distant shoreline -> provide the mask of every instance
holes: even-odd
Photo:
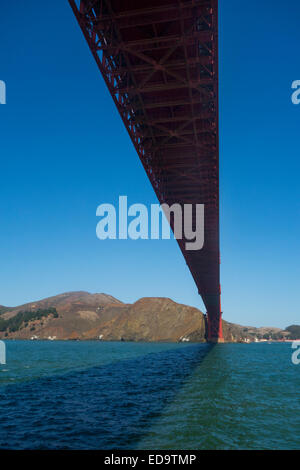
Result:
[[[177,341],[149,341],[137,340],[133,341],[127,340],[100,340],[96,338],[82,339],[58,339],[52,340],[45,338],[38,338],[33,340],[26,338],[2,338],[1,341],[7,341],[14,342],[18,341],[35,342],[73,342],[71,343],[78,342],[110,343],[137,344],[151,344],[155,343],[160,344],[182,344],[186,345],[207,344],[217,344],[206,341],[191,341],[187,342]],[[300,342],[300,338],[295,340],[291,340],[279,341],[281,340],[259,341],[255,342],[255,341],[248,342],[244,341],[227,341],[220,344],[243,344],[247,345],[254,344],[291,344],[295,342]]]

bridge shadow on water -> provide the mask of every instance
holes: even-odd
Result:
[[[126,360],[90,368],[85,370],[7,386],[0,393],[1,412],[0,425],[0,448],[21,449],[133,449],[158,419],[166,406],[171,402],[193,372],[205,358],[214,346],[209,344],[193,344],[187,346],[149,354]]]

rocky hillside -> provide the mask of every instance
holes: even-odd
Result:
[[[14,308],[0,307],[0,338],[13,339],[29,339],[33,337],[40,339],[99,339],[113,341],[164,341],[168,342],[187,341],[205,342],[205,315],[198,309],[177,303],[167,298],[143,298],[132,304],[125,304],[113,297],[105,294],[92,294],[85,292],[70,292],[19,306]],[[246,328],[223,321],[224,337],[226,341],[241,341],[247,338],[253,339],[254,334],[250,327]]]
[[[204,316],[198,309],[175,303],[171,299],[155,298],[147,298],[141,299],[133,304],[125,304],[111,296],[104,294],[92,294],[85,292],[71,292],[42,300],[22,305],[15,308],[2,308],[0,316],[0,338],[11,338],[28,339],[34,336],[43,339],[54,337],[58,339],[96,339],[100,337],[104,340],[145,341],[179,341],[192,336],[196,341],[205,341],[205,323]],[[20,323],[12,320],[20,316],[26,318],[16,332],[10,326]],[[50,309],[55,309],[55,312],[48,313]]]

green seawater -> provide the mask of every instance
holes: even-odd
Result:
[[[208,449],[300,449],[300,365],[294,365],[291,359],[293,351],[290,344],[275,343],[269,344],[228,344],[212,346],[205,344],[125,343],[43,341],[6,341],[7,365],[0,365],[0,448],[19,449]]]

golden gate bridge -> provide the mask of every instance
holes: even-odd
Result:
[[[212,342],[223,342],[221,312],[219,226],[219,141],[218,96],[218,0],[68,0],[83,33],[160,203],[172,204],[205,204],[205,242],[201,251],[186,251],[184,239],[177,241],[207,310],[207,339]]]

